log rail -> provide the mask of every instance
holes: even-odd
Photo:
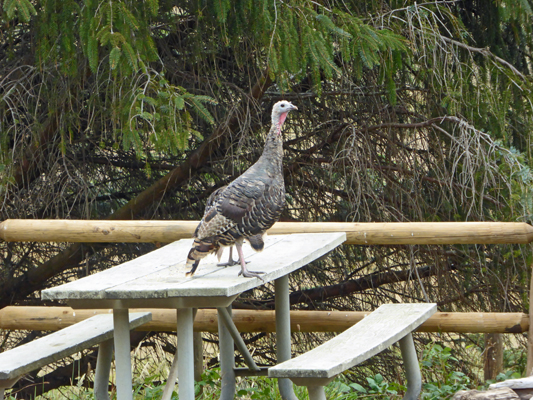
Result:
[[[521,313],[486,313],[454,312],[437,312],[419,327],[418,332],[492,333],[518,333],[527,332],[529,328],[529,315]],[[9,306],[0,310],[0,329],[21,330],[48,330],[55,331],[74,324],[97,314],[112,313],[112,310],[105,309],[87,310],[74,310],[69,307],[17,306]],[[292,310],[291,315],[291,331],[296,332],[341,332],[349,328],[371,313],[370,312],[338,311],[302,311]],[[240,332],[275,332],[275,312],[271,310],[242,310],[236,309],[232,312],[234,322]],[[152,312],[152,320],[138,329],[145,331],[176,331],[176,313],[174,309],[135,309],[131,312]],[[218,329],[217,312],[213,309],[199,309],[194,321],[194,331],[217,333]]]
[[[416,244],[420,245],[465,244],[525,244],[533,242],[533,226],[520,222],[391,222],[361,223],[339,222],[278,222],[267,233],[272,234],[347,232],[347,244],[366,245],[401,245]],[[136,220],[122,221],[94,220],[59,220],[9,219],[0,223],[0,239],[11,242],[79,242],[83,243],[94,242],[108,243],[119,242],[155,242],[168,243],[185,238],[191,238],[199,221],[140,221]]]

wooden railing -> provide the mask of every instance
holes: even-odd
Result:
[[[418,331],[423,332],[487,333],[520,333],[527,332],[529,328],[529,315],[522,313],[485,313],[437,312],[419,327]],[[76,323],[97,314],[113,312],[107,309],[83,310],[74,310],[69,307],[17,306],[9,306],[0,310],[0,329],[19,330],[58,330]],[[293,332],[342,332],[361,320],[371,312],[317,311],[300,311],[292,310],[291,315],[291,328]],[[275,312],[271,310],[246,310],[236,309],[232,311],[234,321],[240,332],[275,332]],[[165,332],[176,331],[176,310],[158,309],[136,309],[131,312],[143,312],[148,311],[152,313],[152,320],[137,329],[143,331],[160,331]],[[208,309],[199,309],[194,320],[194,331],[218,333],[218,322],[216,310]]]
[[[503,222],[405,222],[377,223],[321,222],[278,222],[267,233],[272,234],[310,233],[327,232],[347,232],[347,244],[365,245],[452,244],[524,244],[533,242],[533,227],[525,223]],[[0,239],[11,242],[145,242],[158,242],[167,243],[192,236],[199,221],[141,221],[73,220],[15,220],[9,219],[0,223]]]

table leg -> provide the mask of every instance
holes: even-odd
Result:
[[[178,379],[179,363],[179,352],[176,350],[167,380],[161,399],[162,400],[170,400],[173,392],[176,381]],[[192,317],[194,323],[194,319],[196,315],[197,309],[193,309],[193,313]],[[177,339],[179,342],[179,338],[177,334]],[[194,331],[193,334],[194,336]],[[177,348],[178,349],[178,345]]]
[[[280,363],[291,359],[291,337],[290,314],[289,287],[288,276],[286,275],[275,280],[275,304],[276,326],[276,336],[277,362]],[[291,380],[286,378],[279,378],[278,381],[279,390],[283,400],[298,400],[293,389],[293,385]]]
[[[416,351],[411,333],[402,338],[399,342],[401,352],[407,381],[407,390],[402,400],[416,400],[421,392],[422,384],[422,380]]]
[[[177,310],[177,332],[178,344],[177,348],[178,358],[178,380],[179,400],[194,400],[195,396],[194,385],[194,361],[193,338],[193,308],[181,308]]]
[[[169,373],[165,387],[162,395],[161,400],[169,400],[171,399],[174,388],[178,375],[178,352],[177,349],[174,355],[172,364]]]
[[[243,357],[245,362],[251,371],[259,371],[260,369],[256,364],[246,345],[239,332],[232,320],[232,317],[225,307],[217,307],[218,321],[223,323],[232,337],[235,344],[237,348],[241,353]]]
[[[307,386],[308,391],[310,400],[326,400],[324,386]]]
[[[116,376],[117,400],[133,400],[132,387],[132,370],[131,363],[130,340],[130,333],[128,309],[113,309],[114,333],[115,356],[116,366]]]
[[[111,365],[113,353],[113,339],[109,339],[99,344],[98,356],[96,366],[94,382],[94,391],[95,399],[100,400],[109,400],[109,392],[108,390]]]
[[[234,341],[230,333],[223,322],[219,321],[218,325],[219,335],[220,357],[221,379],[221,391],[220,400],[233,400],[235,396],[235,385],[236,387],[235,378],[236,380],[234,368],[235,366]],[[232,307],[228,305],[227,310],[230,316],[231,316]]]

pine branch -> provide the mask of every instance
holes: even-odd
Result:
[[[94,164],[115,166],[116,167],[132,169],[145,169],[147,162],[150,164],[150,170],[170,170],[176,167],[174,165],[161,162],[157,162],[153,163],[149,161],[134,161],[135,160],[126,161],[104,157],[84,157],[80,155],[77,158],[77,160],[85,162],[89,162]]]
[[[48,119],[41,131],[38,142],[40,147],[36,147],[33,145],[27,147],[24,151],[21,162],[15,166],[12,175],[13,180],[12,187],[8,187],[5,191],[6,195],[9,196],[9,192],[27,186],[42,174],[43,163],[52,148],[54,148],[53,143],[56,138],[62,116],[70,104],[66,102],[53,113]],[[77,96],[76,87],[73,86],[69,89],[74,92],[66,97],[74,98]],[[90,70],[86,70],[83,75],[87,78],[91,75]]]
[[[358,279],[349,281],[339,284],[291,293],[290,298],[290,304],[293,305],[300,303],[311,304],[317,301],[323,301],[331,298],[348,295],[357,292],[361,292],[370,289],[375,289],[381,286],[394,283],[409,281],[417,277],[416,271],[421,278],[425,278],[436,275],[442,270],[434,266],[425,266],[416,268],[417,271],[410,269],[402,271],[378,272],[370,274]],[[455,265],[450,265],[448,271],[459,269]]]
[[[112,220],[131,219],[141,212],[147,207],[163,198],[167,191],[173,189],[186,181],[195,172],[209,161],[209,157],[217,150],[225,136],[231,133],[238,127],[239,123],[237,113],[233,113],[228,117],[227,121],[215,129],[215,130],[185,161],[124,206],[108,218]],[[255,101],[259,99],[264,95],[265,91],[271,83],[267,72],[261,76],[252,89],[250,96],[246,101]],[[247,108],[243,104],[241,108]]]
[[[494,60],[510,69],[513,73],[521,78],[525,83],[529,80],[510,63],[494,54],[487,48],[478,48],[470,46],[458,41],[442,36],[441,37],[443,40],[456,46],[468,50],[468,51],[478,53],[490,58],[494,59]]]
[[[219,149],[221,143],[226,136],[232,134],[239,125],[238,112],[231,113],[225,122],[216,128],[212,134],[182,163],[107,218],[111,220],[127,220],[132,219],[150,206],[160,201],[167,192],[172,192],[179,186],[187,181],[193,174],[210,161],[210,156]],[[24,298],[37,290],[41,290],[47,280],[56,275],[69,269],[78,267],[86,256],[86,252],[81,251],[84,244],[80,243],[75,243],[60,253],[23,275],[6,279],[0,283],[0,309]],[[266,70],[251,89],[250,96],[243,100],[240,109],[246,109],[250,103],[261,99],[272,82]]]

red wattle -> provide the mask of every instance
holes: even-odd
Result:
[[[281,128],[283,125],[286,119],[288,112],[287,112],[280,114],[279,127],[278,134],[282,133],[281,132]]]

